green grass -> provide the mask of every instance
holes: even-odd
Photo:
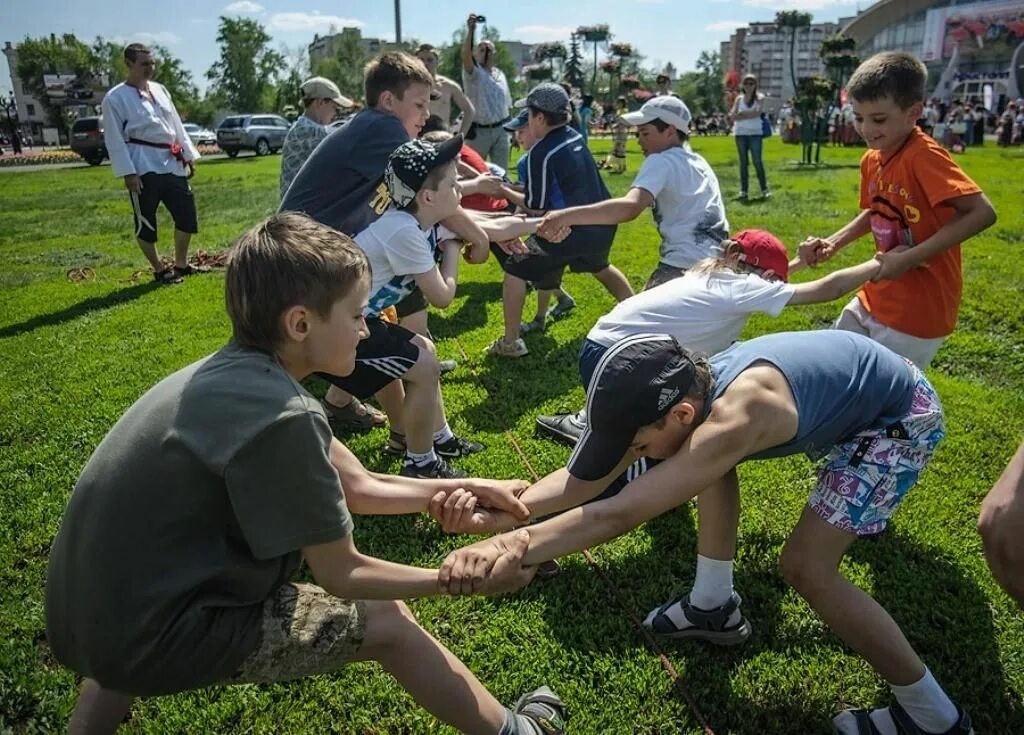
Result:
[[[167,289],[130,276],[144,264],[130,236],[130,210],[122,187],[105,168],[3,174],[0,180],[0,504],[0,732],[54,732],[63,727],[73,702],[77,677],[54,662],[45,642],[42,600],[48,549],[76,477],[97,443],[125,409],[158,379],[219,347],[229,335],[219,274]],[[973,715],[981,733],[1024,733],[1024,617],[991,580],[974,523],[981,499],[1010,457],[1024,428],[1024,270],[1018,249],[1024,236],[1022,153],[987,147],[958,159],[995,202],[1000,222],[964,247],[965,296],[960,323],[929,371],[948,411],[949,436],[882,540],[856,544],[843,570],[887,606],[943,684]],[[736,651],[667,643],[664,648],[688,694],[715,733],[825,733],[834,710],[848,704],[871,706],[887,701],[887,690],[871,669],[837,640],[776,572],[778,554],[812,487],[811,463],[795,457],[743,466],[743,509],[736,577],[755,635]],[[455,651],[503,702],[545,682],[564,697],[572,711],[571,733],[701,733],[700,716],[674,692],[671,680],[597,573],[577,554],[564,561],[562,576],[505,599],[430,599],[412,603],[421,622]],[[443,381],[446,401],[455,430],[486,442],[488,451],[463,462],[474,474],[527,478],[527,470],[505,432],[510,431],[539,473],[564,464],[569,450],[533,434],[536,414],[577,407],[582,399],[575,359],[579,341],[613,302],[592,277],[568,276],[565,283],[581,305],[572,316],[527,339],[532,354],[518,361],[486,361],[480,352],[500,330],[500,273],[495,263],[463,270],[458,299],[446,312],[431,315],[442,356],[459,358],[461,367]],[[359,664],[333,675],[278,686],[235,686],[137,702],[125,732],[392,733],[445,731],[374,665]],[[828,168],[796,167],[797,150],[773,139],[765,145],[773,201],[728,206],[731,228],[764,227],[781,235],[791,247],[808,234],[829,234],[856,213],[858,150],[825,150]],[[641,613],[687,587],[695,570],[695,517],[684,507],[594,551],[599,564],[627,604]],[[217,251],[276,206],[279,157],[203,163],[194,182],[203,232],[194,245]],[[464,539],[444,536],[426,517],[357,518],[356,542],[369,554],[422,565],[435,565]],[[657,237],[648,215],[620,228],[612,258],[639,288],[657,261]],[[752,320],[746,334],[827,326],[842,307],[840,302]],[[717,171],[726,194],[738,191],[735,149],[730,138],[695,142]],[[350,441],[369,467],[394,472],[398,465],[379,454],[386,435],[382,431]],[[96,269],[95,281],[69,283],[65,272],[86,264]],[[838,258],[840,266],[869,256],[865,242]],[[615,193],[628,187],[628,176],[608,177]],[[635,173],[641,161],[633,142],[628,171]],[[165,244],[171,223],[160,214]]]

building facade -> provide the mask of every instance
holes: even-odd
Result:
[[[766,105],[770,111],[777,111],[784,101],[794,96],[794,89],[790,67],[790,55],[791,43],[795,46],[794,64],[796,80],[816,74],[825,74],[825,68],[819,54],[821,44],[824,39],[839,32],[841,24],[832,22],[816,23],[807,28],[799,29],[793,38],[788,30],[777,28],[775,23],[753,23],[746,27],[737,29],[727,41],[721,44],[720,51],[723,67],[726,72],[733,71],[741,75],[752,74],[757,77],[759,90],[766,98]]]
[[[315,68],[318,63],[327,59],[334,58],[339,47],[350,37],[354,37],[358,42],[364,54],[369,57],[397,47],[396,45],[379,38],[364,38],[359,27],[346,27],[339,33],[322,36],[315,35],[313,42],[308,45],[309,62],[311,67]]]
[[[45,115],[45,111],[36,98],[26,92],[17,71],[17,46],[8,41],[4,45],[3,51],[8,63],[15,102],[20,127],[24,133],[32,135],[35,141],[42,142],[42,128],[48,124]],[[6,118],[2,123],[6,127]]]

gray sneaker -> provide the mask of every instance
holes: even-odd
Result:
[[[522,323],[520,327],[520,332],[524,334],[535,332],[543,332],[546,327],[546,319],[538,317],[531,321]]]
[[[543,686],[531,692],[523,695],[517,702],[513,710],[514,714],[521,715],[529,720],[531,724],[536,726],[536,735],[564,735],[566,723],[566,707],[560,698],[547,686]]]
[[[542,415],[537,417],[536,422],[539,428],[550,435],[571,445],[576,445],[585,428],[586,420],[583,411],[572,413],[560,413],[553,415]]]
[[[567,314],[577,306],[575,299],[567,294],[563,297],[557,297],[557,304],[552,310],[550,315],[553,319],[557,319]]]
[[[703,610],[691,605],[689,595],[676,598],[651,611],[643,622],[644,627],[658,635],[675,639],[694,639],[725,646],[737,645],[746,641],[751,633],[751,626],[738,610],[742,599],[734,591],[729,600],[715,609]],[[691,625],[680,626],[678,621],[681,615]]]
[[[489,355],[501,357],[517,358],[527,355],[529,351],[524,341],[520,337],[511,343],[507,343],[503,337],[499,337],[484,351]]]

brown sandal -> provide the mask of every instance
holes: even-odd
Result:
[[[335,430],[341,432],[365,432],[387,424],[387,418],[385,414],[373,407],[363,403],[354,397],[346,406],[337,406],[324,400],[323,405],[330,422]]]
[[[164,285],[171,285],[180,284],[183,282],[183,278],[170,268],[165,268],[159,271],[155,271],[153,275],[155,281]]]

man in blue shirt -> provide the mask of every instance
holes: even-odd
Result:
[[[568,125],[570,118],[570,100],[564,89],[557,84],[545,83],[534,88],[523,103],[529,114],[528,127],[537,141],[528,153],[525,208],[532,213],[543,213],[560,205],[569,207],[603,201],[611,198],[582,136]],[[574,272],[592,273],[619,302],[633,294],[632,289],[621,271],[609,263],[608,256],[616,231],[616,226],[600,225],[575,227],[569,237],[557,245],[539,237],[531,237],[528,243],[529,253],[508,255],[494,245],[492,250],[504,270],[503,299],[505,332],[487,349],[490,354],[505,357],[519,357],[529,353],[519,334],[527,281],[543,283],[549,289],[567,266]],[[556,202],[556,193],[560,193],[560,201]]]
[[[813,492],[782,552],[780,566],[784,577],[844,642],[864,658],[890,686],[896,702],[877,711],[847,710],[832,721],[840,735],[943,733],[965,735],[972,733],[970,718],[951,701],[922,662],[894,620],[877,601],[843,577],[839,563],[857,537],[878,533],[926,466],[945,433],[943,411],[933,388],[915,366],[871,339],[837,330],[773,334],[737,344],[707,361],[686,351],[668,334],[641,334],[623,338],[588,363],[587,426],[566,468],[549,475],[521,496],[535,518],[571,507],[570,511],[530,527],[530,546],[522,564],[535,564],[610,540],[697,496],[700,522],[696,579],[690,592],[652,610],[644,622],[655,633],[678,639],[697,639],[721,645],[741,644],[751,633],[732,582],[740,502],[736,467],[740,462],[803,453],[823,461]],[[504,541],[489,539],[450,555],[442,570],[442,584],[464,572],[468,563],[483,569]],[[664,460],[609,498],[578,507],[602,491],[638,456]],[[494,518],[494,527],[510,527],[506,519]]]

